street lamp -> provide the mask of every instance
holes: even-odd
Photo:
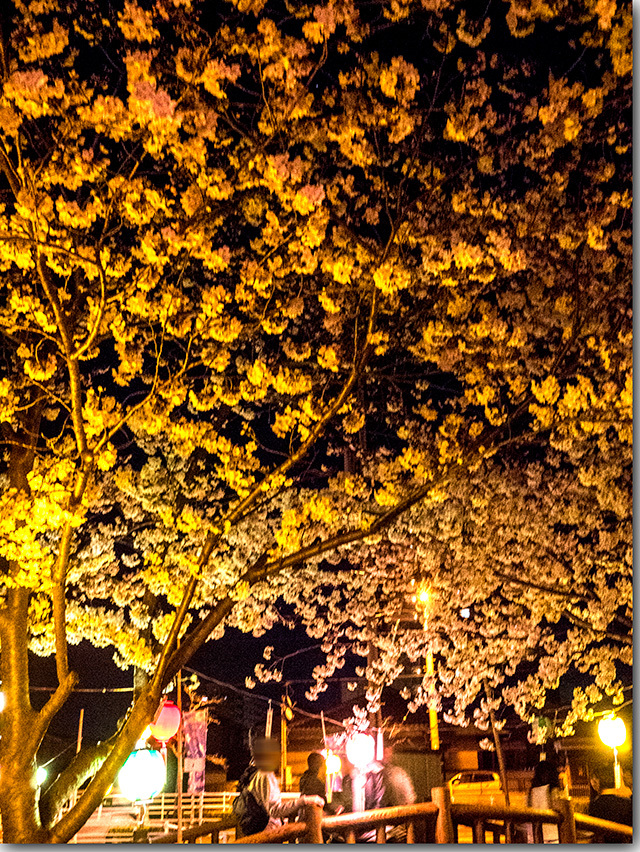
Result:
[[[421,583],[416,594],[412,599],[416,605],[416,609],[422,613],[423,619],[423,627],[426,631],[428,619],[428,608],[431,602],[431,594],[428,588]],[[437,713],[436,709],[432,706],[428,707],[431,748],[434,751],[438,751],[440,746]],[[429,676],[433,676],[435,672],[434,667],[433,653],[428,651],[425,661],[425,673]]]
[[[614,770],[615,788],[618,789],[622,787],[622,778],[617,749],[626,742],[626,728],[623,720],[612,713],[602,718],[598,725],[598,733],[602,742],[613,750],[614,762]]]

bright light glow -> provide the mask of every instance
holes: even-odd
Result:
[[[118,774],[118,783],[123,794],[132,801],[145,800],[150,799],[162,790],[166,781],[166,768],[164,760],[159,751],[142,749],[132,752]]]
[[[335,775],[341,773],[341,760],[339,756],[329,751],[325,759],[326,770],[327,774],[331,775]]]
[[[470,617],[470,609],[468,608],[464,608],[460,610],[460,616],[465,619],[471,618]]]
[[[5,696],[4,692],[0,692],[0,712],[4,711],[5,705]]]
[[[422,604],[428,603],[430,599],[430,594],[428,590],[422,589],[418,595],[418,602]]]
[[[626,728],[622,719],[614,716],[606,716],[598,723],[598,733],[603,743],[613,749],[621,746],[626,741]]]
[[[42,767],[38,767],[36,771],[36,782],[37,786],[42,786],[46,780],[48,774],[46,768]]]
[[[358,769],[362,769],[373,761],[375,753],[375,740],[370,736],[363,733],[356,733],[347,741],[346,748],[346,755],[350,762]]]

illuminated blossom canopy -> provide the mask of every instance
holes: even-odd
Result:
[[[349,653],[370,653],[370,698],[429,649],[436,671],[407,697],[413,707],[432,698],[452,720],[485,723],[490,709],[505,702],[528,721],[567,673],[582,675],[567,728],[605,694],[620,701],[622,669],[631,662],[631,5],[613,1],[497,4],[476,17],[463,0],[331,0],[319,5],[241,0],[225,3],[15,0],[15,17],[2,25],[0,110],[0,418],[2,433],[0,669],[5,695],[0,762],[14,783],[0,787],[5,842],[67,841],[93,812],[157,707],[163,690],[196,649],[232,624],[259,637],[279,619],[276,603],[284,601],[311,635],[321,637],[328,661],[316,671],[315,695]],[[82,751],[36,803],[33,762],[44,733],[76,684],[66,647],[83,639],[114,650],[116,662],[149,675],[121,729],[106,744]],[[40,712],[30,706],[26,646],[39,655],[55,654],[59,688]],[[417,586],[428,591],[424,630],[410,620]],[[78,785],[94,776],[77,804],[61,818],[58,808]]]

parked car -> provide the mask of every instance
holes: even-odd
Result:
[[[483,803],[501,805],[506,804],[499,775],[495,772],[478,770],[459,772],[449,780],[449,788],[452,802],[470,804],[482,801]]]

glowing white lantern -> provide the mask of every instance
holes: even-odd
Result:
[[[375,740],[370,736],[363,733],[356,733],[347,741],[346,748],[346,755],[350,762],[358,769],[362,769],[373,761],[375,753]]]
[[[339,756],[330,751],[329,751],[325,759],[326,770],[327,774],[332,775],[336,775],[340,773],[341,769],[341,761]]]
[[[38,767],[36,771],[36,782],[37,786],[42,786],[46,780],[48,774],[46,768],[42,767]]]
[[[602,719],[599,723],[598,728],[598,732],[602,742],[613,750],[614,764],[614,785],[616,789],[622,788],[622,773],[617,750],[626,740],[626,728],[622,719],[611,714]]]
[[[151,799],[163,789],[166,781],[166,769],[165,762],[161,753],[154,750],[140,749],[131,753],[122,767],[118,775],[118,783],[123,794],[132,801],[141,801]]]
[[[603,743],[613,749],[615,749],[623,745],[626,739],[626,728],[622,719],[614,716],[606,716],[598,723],[598,733]]]

